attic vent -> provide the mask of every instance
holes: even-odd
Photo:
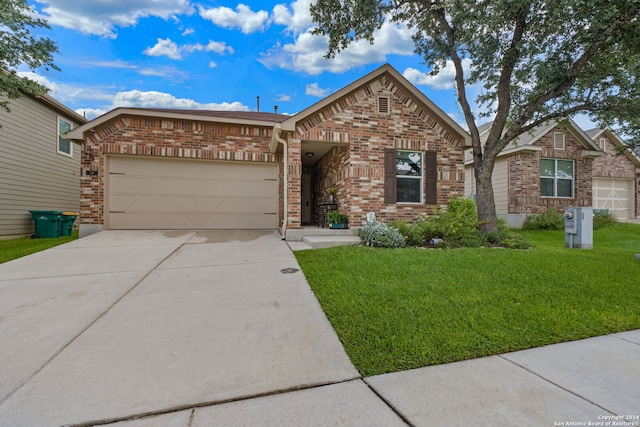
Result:
[[[388,114],[389,112],[389,99],[386,97],[379,97],[378,100],[379,113],[384,114]]]
[[[606,139],[604,138],[600,138],[599,141],[600,148],[602,151],[606,151]]]
[[[557,150],[564,150],[565,148],[565,135],[562,133],[554,132],[554,149]]]

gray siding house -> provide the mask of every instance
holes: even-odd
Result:
[[[59,136],[78,126],[87,122],[87,120],[49,96],[35,97],[25,96],[19,99],[10,101],[10,113],[0,109],[0,191],[0,238],[16,237],[33,234],[34,227],[29,210],[45,210],[80,211],[80,146]]]

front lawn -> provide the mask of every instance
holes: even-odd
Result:
[[[365,247],[344,247],[296,252],[296,256],[310,284],[354,364],[363,376],[368,376],[501,353],[554,343],[640,328],[640,263],[633,255],[640,252],[640,225],[622,224],[594,232],[594,250],[565,249],[563,231],[526,231],[534,249],[514,250],[490,248],[433,250],[417,248],[395,249],[376,249]]]
[[[2,263],[44,250],[61,244],[69,242],[78,238],[78,231],[73,231],[71,236],[67,236],[55,238],[45,238],[33,239],[28,237],[4,240],[0,240],[0,263]]]

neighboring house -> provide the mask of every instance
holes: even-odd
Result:
[[[606,209],[619,219],[640,219],[640,198],[638,194],[640,187],[640,157],[634,152],[628,149],[624,150],[622,154],[618,154],[615,148],[624,146],[624,141],[610,129],[591,129],[586,132],[606,155],[593,160],[593,208]]]
[[[105,229],[224,229],[243,228],[288,230],[317,223],[327,201],[329,188],[336,188],[337,209],[348,215],[352,227],[363,224],[369,211],[382,220],[400,219],[415,220],[419,215],[432,213],[434,208],[446,206],[451,197],[464,196],[464,174],[463,151],[471,142],[468,134],[391,66],[385,65],[294,116],[254,112],[197,111],[118,108],[70,132],[68,137],[83,143],[81,213],[81,236]]]
[[[585,207],[593,205],[592,188],[592,169],[594,159],[603,155],[598,146],[570,118],[561,122],[548,122],[522,135],[504,149],[497,157],[492,177],[497,214],[506,220],[508,225],[520,228],[527,215],[542,213],[549,208],[560,210],[570,206]],[[476,185],[471,152],[467,151],[465,155],[466,176],[465,187],[465,195],[475,196]],[[490,124],[481,128],[481,139],[487,137],[490,130]]]
[[[22,98],[11,100],[9,105],[11,112],[0,110],[0,187],[0,238],[30,235],[34,233],[34,225],[29,210],[43,210],[80,211],[80,154],[77,145],[59,136],[88,121],[49,96],[35,98],[24,94]]]

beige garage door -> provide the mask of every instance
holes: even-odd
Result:
[[[108,164],[108,224],[111,229],[276,229],[277,214],[277,184],[278,170],[276,165],[207,161],[171,160],[125,157],[110,157]]]
[[[599,178],[593,178],[594,208],[607,209],[619,219],[628,219],[631,215],[631,209],[634,205],[633,180],[623,179]]]

